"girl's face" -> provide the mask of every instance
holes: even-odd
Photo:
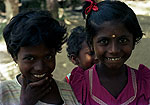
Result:
[[[78,66],[79,66],[85,70],[86,70],[94,65],[97,61],[95,58],[94,53],[93,54],[89,47],[87,43],[84,41],[82,44],[82,48],[79,53],[78,60]]]
[[[49,49],[43,44],[39,44],[41,45],[33,46],[25,47],[21,47],[19,52],[18,53],[18,59],[16,61],[18,64],[20,70],[24,77],[28,80],[32,82],[34,82],[42,79],[46,77],[50,77],[52,72],[54,71],[55,67],[55,58],[56,52],[54,48],[53,49]]]
[[[119,69],[126,61],[130,56],[134,48],[133,35],[127,30],[123,24],[119,23],[118,24],[113,22],[104,22],[101,26],[99,30],[99,31],[95,37],[93,37],[93,46],[95,53],[95,54],[99,60],[100,60],[101,64],[105,65],[108,69]]]

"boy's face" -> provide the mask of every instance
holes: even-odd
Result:
[[[77,57],[78,61],[78,67],[79,65],[82,69],[86,70],[91,67],[96,63],[96,58],[95,60],[94,52],[93,54],[86,42],[84,41],[82,44],[82,48],[79,53],[79,56]]]
[[[54,48],[53,49],[49,49],[43,44],[39,44],[41,45],[33,46],[25,47],[21,47],[19,52],[18,53],[18,59],[16,61],[18,64],[20,70],[24,77],[28,80],[32,82],[34,82],[42,79],[46,77],[50,77],[52,72],[54,71],[55,67],[55,58],[56,52]]]
[[[96,36],[93,39],[93,46],[95,53],[95,54],[99,60],[100,60],[101,64],[106,65],[104,66],[110,69],[119,69],[126,61],[130,56],[134,47],[133,36],[126,28],[123,24],[119,23],[118,24],[113,22],[106,22],[102,24],[100,29]]]

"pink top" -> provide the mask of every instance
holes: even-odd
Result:
[[[83,73],[84,71],[81,67],[77,66],[79,67],[75,67],[72,71],[72,72],[68,74],[65,78],[68,84],[70,82],[70,78],[74,78],[74,74],[77,74],[74,72],[78,71],[82,71]]]
[[[77,69],[76,72],[75,72],[70,75],[75,75],[71,78],[70,79],[70,85],[71,85],[76,96],[78,100],[81,104],[90,105],[146,105],[150,104],[150,70],[146,67],[144,65],[140,65],[137,71],[127,66],[128,68],[128,82],[127,84],[120,94],[116,99],[102,86],[100,82],[95,68],[96,66],[95,64],[93,67],[88,70],[87,70],[84,72],[80,70]]]

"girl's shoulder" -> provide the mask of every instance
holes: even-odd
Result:
[[[144,72],[150,72],[150,68],[149,68],[142,64],[140,64],[138,70]]]
[[[137,74],[137,78],[140,82],[141,81],[142,84],[146,86],[147,84],[149,89],[150,90],[150,69],[144,65],[142,64],[140,64],[137,71],[136,76]],[[149,90],[149,94],[150,92]]]
[[[138,68],[139,69],[135,69],[128,66],[129,69],[135,72],[136,77],[137,81],[149,81],[150,83],[150,69],[144,65],[142,64],[140,64]]]
[[[80,66],[76,67],[72,70],[69,80],[70,78],[69,83],[70,84],[74,83],[72,84],[77,83],[79,82],[77,81],[82,81],[84,77],[84,73],[85,71],[81,68],[79,67]]]
[[[144,65],[142,64],[140,64],[137,70],[132,68],[132,70],[134,70],[137,76],[142,78],[144,79],[148,78],[146,79],[150,79],[150,69]]]
[[[146,95],[145,96],[146,99],[150,99],[150,69],[144,65],[142,64],[140,64],[137,70],[134,70],[135,74],[136,74],[136,78],[137,82],[138,91],[140,91],[140,94]]]

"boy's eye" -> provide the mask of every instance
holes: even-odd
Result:
[[[36,58],[32,57],[26,57],[22,59],[29,61],[32,61]]]

